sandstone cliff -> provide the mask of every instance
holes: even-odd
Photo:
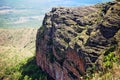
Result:
[[[114,2],[109,2],[111,3],[99,4],[93,6],[79,7],[74,7],[68,8],[64,7],[54,8],[48,13],[45,16],[42,27],[38,30],[36,40],[36,58],[38,66],[39,66],[51,76],[56,80],[81,80],[81,76],[85,75],[86,73],[87,68],[92,67],[93,65],[97,66],[97,69],[100,69],[101,61],[100,63],[101,55],[102,57],[104,51],[112,46],[116,45],[119,40],[119,37],[115,37],[119,31],[120,27],[120,3]]]

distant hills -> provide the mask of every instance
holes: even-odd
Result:
[[[6,29],[0,28],[0,80],[8,80],[12,79],[13,80],[18,80],[22,75],[22,71],[21,73],[20,67],[27,63],[27,60],[35,55],[34,52],[35,54],[35,41],[37,29],[33,28],[10,28]],[[24,76],[23,77],[24,79]]]

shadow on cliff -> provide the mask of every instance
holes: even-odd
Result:
[[[47,73],[41,70],[42,69],[37,66],[35,57],[33,57],[29,59],[28,58],[27,63],[20,67],[21,75],[21,76],[19,80],[53,80]]]

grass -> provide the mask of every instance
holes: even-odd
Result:
[[[95,70],[96,68],[94,66],[88,70],[87,69],[88,73],[87,74],[89,75],[85,76],[85,80],[120,80],[120,58],[116,55],[120,54],[116,52],[116,47],[114,46],[105,51],[103,58],[102,65],[101,64],[101,69],[99,70]]]
[[[29,52],[26,51],[26,50],[13,47],[8,46],[10,47],[0,46],[0,79],[11,80],[11,78],[15,77],[14,78],[13,80],[16,80],[14,79],[19,78],[17,77],[21,75],[20,74],[17,70],[17,74],[15,75],[17,68],[18,70],[18,65],[20,66],[22,66],[18,64],[21,63],[23,60],[25,61],[29,58],[33,56],[33,54]]]
[[[18,55],[20,56],[16,55],[18,56],[12,54],[11,56],[12,58],[11,60],[8,56],[7,58],[7,55],[1,56],[0,57],[2,60],[4,57],[5,61],[3,62],[0,61],[1,64],[2,62],[2,66],[0,66],[1,70],[0,71],[0,80],[48,80],[49,78],[45,72],[44,72],[37,66],[35,57],[33,55],[28,57],[29,56],[27,56],[20,60],[19,58],[22,56]]]
[[[2,29],[1,27],[0,32],[0,80],[52,80],[48,75],[48,74],[44,72],[40,69],[41,68],[37,66],[35,56],[35,40],[37,29],[31,28],[20,28],[10,29],[12,28],[8,29]]]

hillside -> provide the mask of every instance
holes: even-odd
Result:
[[[120,3],[118,2],[109,2],[107,3],[94,5],[94,6],[77,7],[73,7],[69,8],[65,7],[52,8],[50,12],[45,15],[42,26],[38,31],[37,33],[36,48],[36,55],[37,65],[39,66],[51,76],[56,80],[83,80],[81,79],[87,80],[91,79],[98,80],[98,79],[103,80],[109,79],[110,80],[114,79],[119,80],[120,78],[119,73],[120,75],[120,66],[119,62],[120,58],[120,38],[119,34],[120,30]]]
[[[47,77],[46,73],[45,73],[37,66],[35,58],[35,42],[37,30],[37,28],[10,28],[4,29],[6,28],[0,28],[0,80],[33,80],[37,79],[41,80],[45,79],[43,80],[47,79]]]
[[[109,3],[98,4],[90,6],[76,7],[55,7],[48,13],[46,13],[43,22],[42,26],[38,29],[39,28],[4,28],[0,28],[0,80],[119,80],[120,78],[120,2],[107,2]]]

